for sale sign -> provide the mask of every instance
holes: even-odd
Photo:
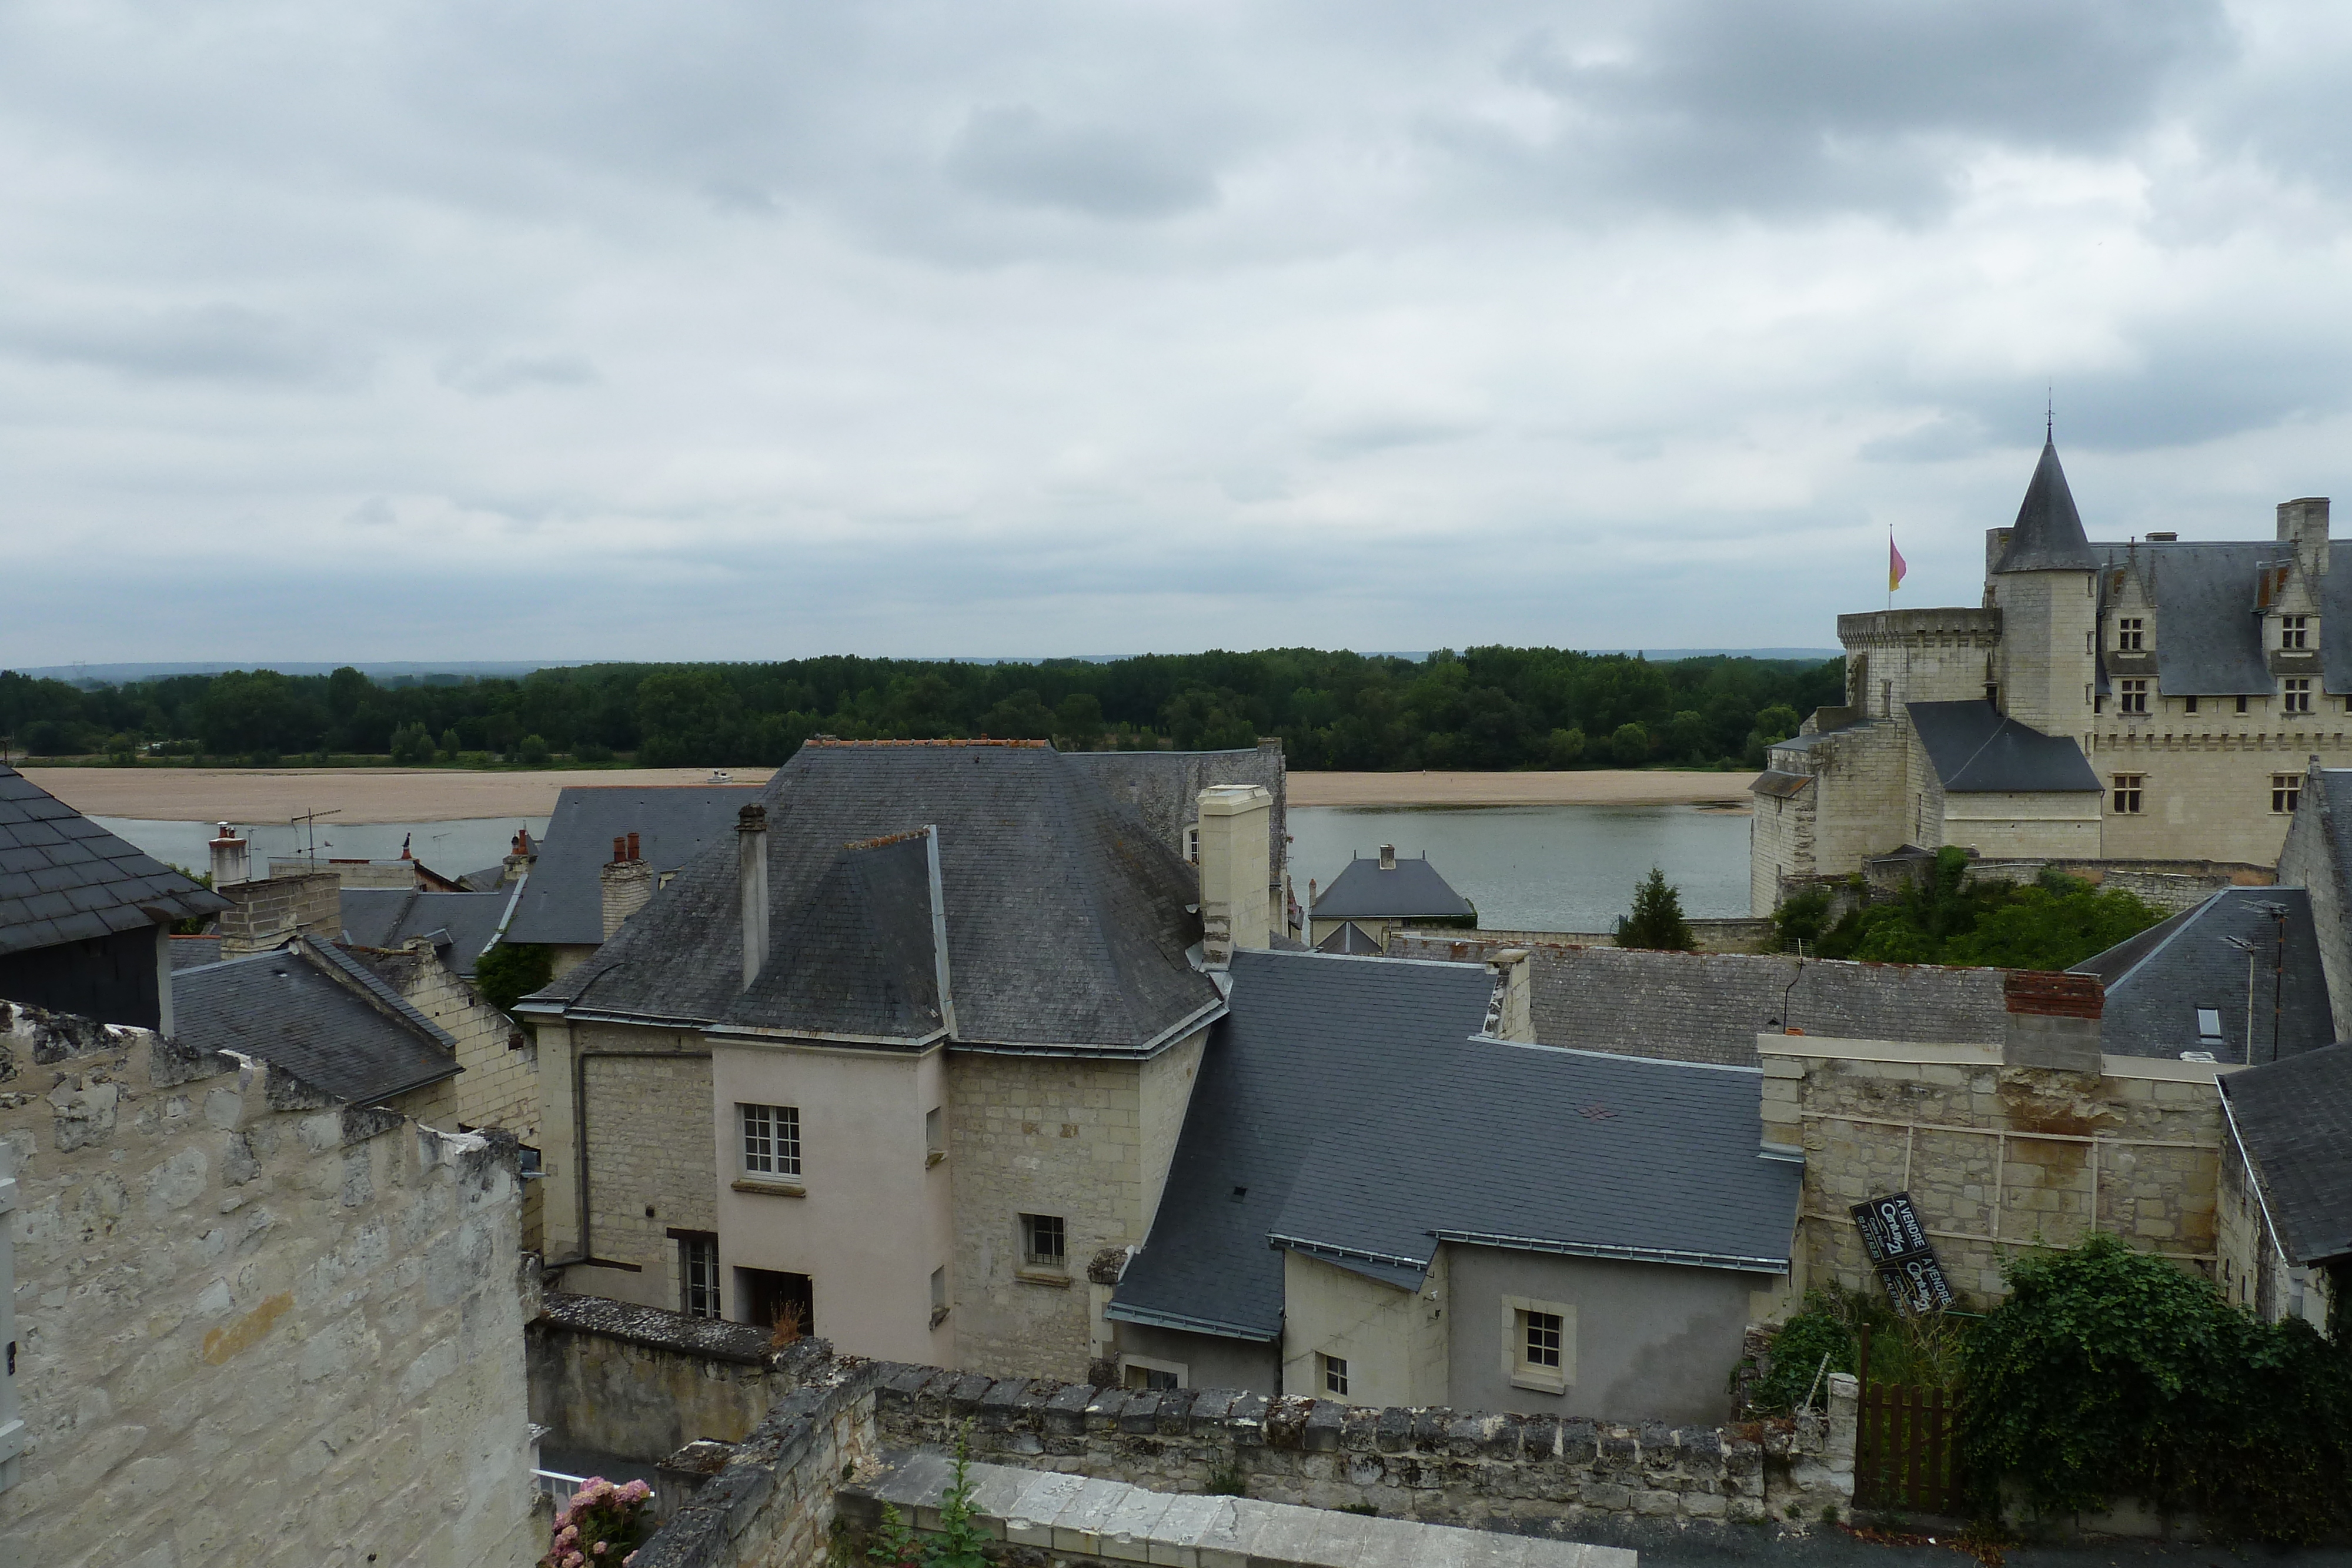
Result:
[[[1896,1193],[1855,1205],[1851,1211],[1864,1246],[1897,1312],[1914,1316],[1950,1305],[1957,1298],[1943,1272],[1927,1232],[1907,1193]]]

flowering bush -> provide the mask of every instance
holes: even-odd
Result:
[[[635,1551],[652,1532],[653,1521],[646,1506],[652,1490],[641,1479],[617,1485],[601,1478],[588,1478],[555,1518],[549,1552],[540,1560],[539,1568],[625,1568],[633,1562]]]

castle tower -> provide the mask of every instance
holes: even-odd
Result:
[[[2085,739],[2090,729],[2096,664],[2093,643],[2097,623],[2096,559],[2093,554],[2053,442],[2047,440],[2014,524],[2009,529],[1989,530],[1986,603],[2001,611],[2000,644],[1996,661],[1998,706],[2011,717],[2045,734]]]

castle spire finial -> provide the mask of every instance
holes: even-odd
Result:
[[[2045,444],[2054,444],[2054,385],[2045,385]]]

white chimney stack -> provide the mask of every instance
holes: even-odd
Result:
[[[754,982],[763,965],[769,946],[768,826],[763,804],[743,805],[739,813],[739,874],[743,947],[743,985],[747,988]]]
[[[1235,948],[1266,948],[1272,937],[1271,851],[1271,793],[1260,785],[1214,785],[1202,791],[1198,802],[1200,900],[1205,958],[1212,967],[1225,967]]]
[[[215,890],[251,882],[249,841],[236,835],[228,822],[216,822],[216,835],[210,842],[210,872]]]
[[[1379,869],[1385,871],[1394,870],[1397,866],[1397,856],[1394,845],[1383,843],[1379,847]]]

